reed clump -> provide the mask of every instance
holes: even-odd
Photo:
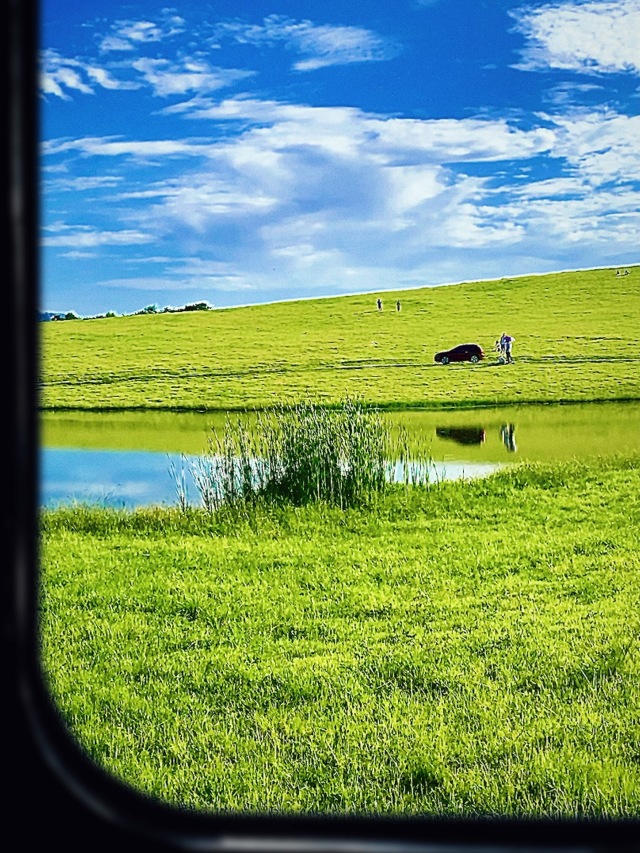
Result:
[[[361,401],[348,398],[336,407],[329,408],[313,400],[280,405],[267,412],[263,411],[226,420],[223,430],[212,430],[206,453],[188,463],[195,484],[205,508],[212,512],[224,506],[252,503],[258,500],[283,501],[299,506],[321,501],[343,508],[362,506],[386,492],[393,484],[418,482],[417,468],[424,469],[429,460],[409,459],[407,433],[403,430],[393,430],[378,410],[366,407]]]

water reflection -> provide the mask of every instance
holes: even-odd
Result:
[[[451,440],[462,445],[473,445],[482,444],[486,438],[486,433],[484,428],[480,427],[436,427],[436,434],[439,438]]]
[[[119,508],[163,504],[175,504],[177,498],[175,484],[170,474],[169,459],[166,454],[134,451],[111,451],[47,448],[42,451],[41,464],[40,505],[47,506],[75,503],[94,504]],[[195,484],[191,481],[188,485],[190,492],[195,494]]]
[[[517,452],[517,447],[515,439],[515,425],[512,423],[501,425],[500,433],[502,441],[509,452],[513,453]]]
[[[72,504],[84,504],[127,509],[144,506],[169,506],[179,504],[182,495],[187,504],[203,507],[204,503],[194,472],[198,470],[199,457],[190,457],[181,455],[130,451],[100,451],[45,448],[42,452],[40,505],[47,507]],[[501,466],[491,463],[456,462],[404,463],[399,461],[388,465],[386,478],[393,482],[435,483],[447,480],[468,479],[487,475]],[[212,462],[215,469],[215,458]]]
[[[41,505],[76,501],[125,506],[177,503],[176,484],[170,473],[171,461],[179,469],[181,458],[194,459],[206,451],[211,428],[224,426],[225,413],[43,413],[41,420]],[[534,406],[458,411],[410,411],[388,415],[392,428],[400,425],[423,452],[426,448],[433,460],[429,475],[431,480],[479,477],[503,465],[521,461],[551,461],[615,453],[627,454],[640,452],[640,403],[560,406]],[[191,501],[197,500],[197,488],[193,482],[187,482]]]

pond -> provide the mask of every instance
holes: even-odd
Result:
[[[211,429],[223,427],[225,414],[145,412],[123,413],[45,413],[41,415],[40,504],[46,506],[82,502],[129,508],[154,504],[169,505],[177,503],[176,483],[170,467],[181,468],[181,457],[194,458],[205,451]],[[434,464],[429,473],[431,480],[481,476],[518,461],[549,461],[640,452],[640,403],[602,403],[598,404],[530,406],[472,410],[412,411],[385,415],[394,424],[403,424],[412,439],[429,449]],[[195,485],[187,480],[190,502],[197,503]]]

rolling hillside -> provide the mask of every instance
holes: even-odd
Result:
[[[616,276],[616,268],[541,275],[379,294],[385,309],[381,312],[376,309],[377,293],[202,312],[132,316],[41,324],[42,378],[41,405],[43,409],[138,409],[215,410],[261,407],[311,394],[331,404],[348,394],[388,408],[492,405],[509,403],[640,399],[640,267],[633,267],[628,276]],[[472,340],[484,346],[488,358],[480,365],[436,365],[433,360],[434,351]],[[515,365],[498,365],[492,346],[503,330],[515,336]],[[395,311],[396,298],[401,299],[402,311]]]

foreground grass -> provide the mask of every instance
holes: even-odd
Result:
[[[242,519],[193,511],[152,510],[129,513],[81,507],[42,512],[42,661],[56,701],[69,728],[94,760],[130,785],[164,801],[200,810],[476,815],[631,816],[640,813],[640,505],[640,458],[582,465],[522,466],[470,484],[453,483],[391,496],[367,510],[338,511],[324,507],[256,509]]]
[[[614,269],[562,273],[383,294],[385,309],[381,314],[375,307],[376,295],[300,301],[219,311],[150,315],[42,324],[42,408],[220,410],[264,407],[298,400],[310,393],[326,403],[359,396],[382,407],[497,405],[512,403],[640,399],[640,351],[636,342],[640,322],[640,267],[633,267],[629,276],[616,278]],[[468,341],[478,341],[492,357],[485,363],[443,366],[433,363],[435,351]],[[491,351],[495,340],[505,330],[515,336],[516,365],[498,366]],[[393,310],[397,296],[402,300],[402,312]]]

